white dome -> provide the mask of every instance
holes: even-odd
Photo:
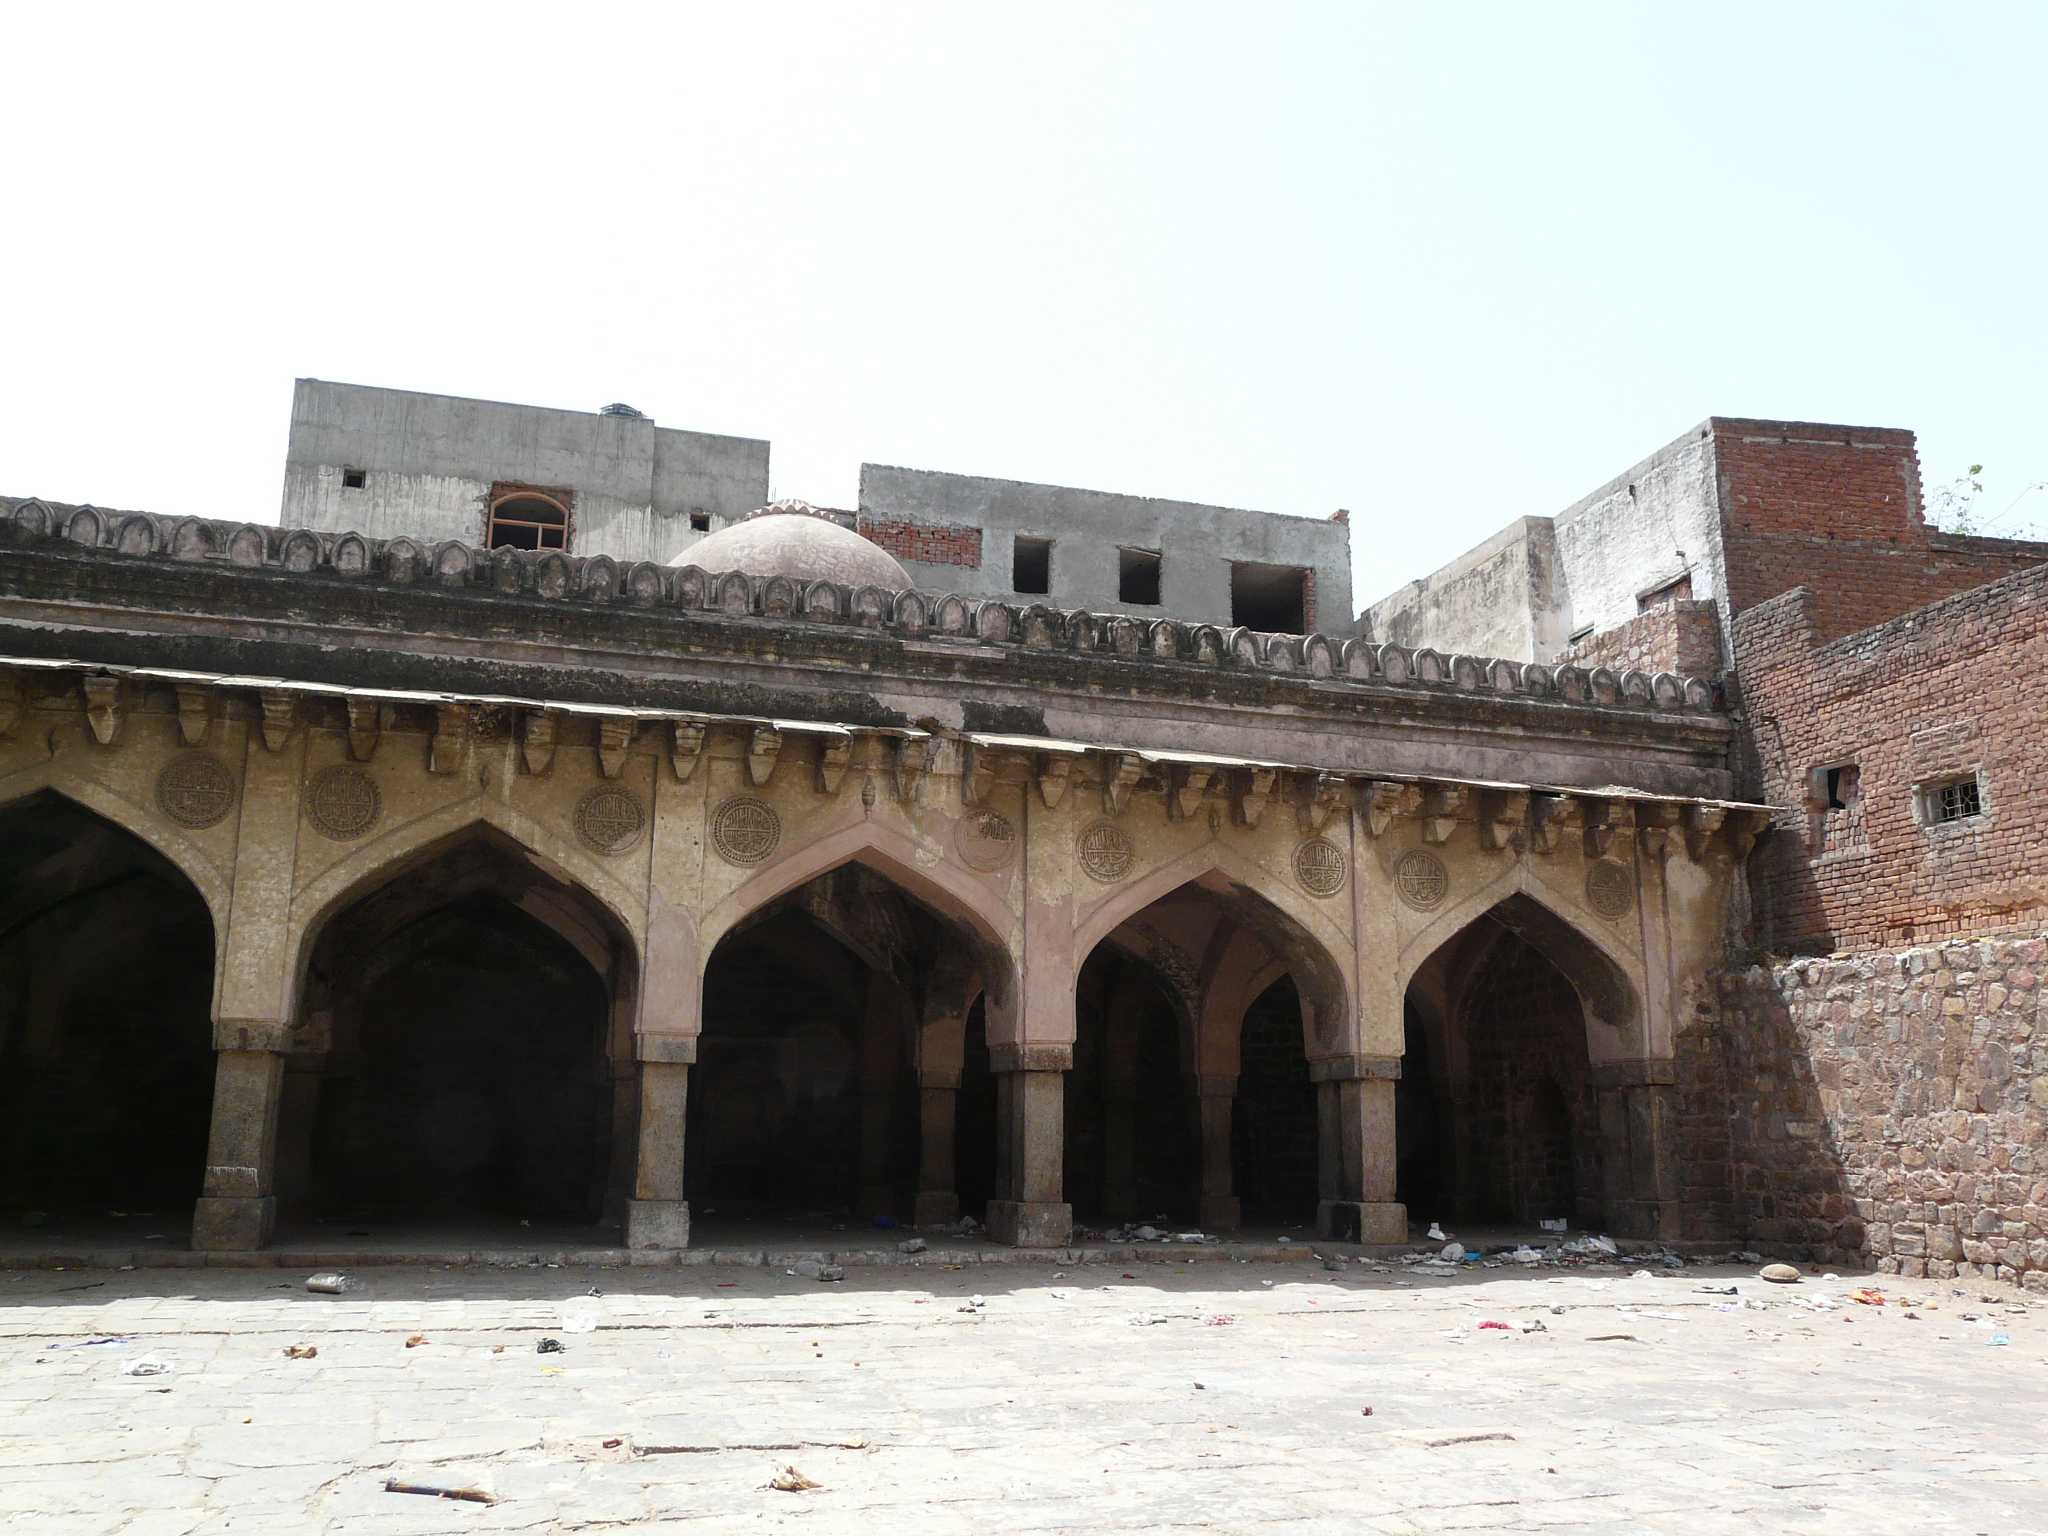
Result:
[[[799,502],[778,502],[702,539],[668,563],[673,567],[694,565],[708,572],[741,571],[758,578],[780,575],[804,582],[826,579],[850,588],[870,585],[894,592],[915,586],[901,565],[878,545]]]

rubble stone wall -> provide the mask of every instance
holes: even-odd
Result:
[[[1596,634],[1561,653],[1556,663],[1595,668],[1604,666],[1619,671],[1631,668],[1712,677],[1723,671],[1718,605],[1707,599],[1680,599],[1653,609],[1604,633]]]
[[[2048,1292],[2048,1075],[2038,1071],[2036,1032],[2048,1019],[2040,1004],[2048,936],[1956,942],[1860,956],[1804,959],[1723,977],[1717,1028],[1724,1085],[1732,1220],[1736,1235],[1755,1246],[1912,1276],[1996,1278]]]

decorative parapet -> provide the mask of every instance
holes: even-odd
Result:
[[[352,532],[337,533],[0,498],[0,543],[65,543],[119,557],[235,567],[354,582],[461,589],[545,601],[669,610],[688,615],[862,626],[901,636],[1045,650],[1090,652],[1161,664],[1256,670],[1320,680],[1542,698],[1603,707],[1710,714],[1721,712],[1713,683],[1697,676],[1536,664],[1402,647],[1324,634],[1277,634],[1169,619],[1150,620],[972,598],[705,570],[550,551],[480,550],[452,541],[431,545],[405,537],[376,541]]]

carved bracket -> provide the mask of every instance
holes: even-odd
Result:
[[[383,723],[382,711],[376,700],[351,697],[345,700],[349,723],[347,737],[350,755],[354,761],[367,763],[372,760],[380,740]]]
[[[1416,815],[1422,804],[1422,792],[1414,785],[1382,781],[1366,781],[1361,796],[1368,829],[1375,839],[1383,836],[1396,816]]]
[[[1573,832],[1584,831],[1583,807],[1577,799],[1567,795],[1539,794],[1532,797],[1532,821],[1534,844],[1543,853],[1554,853]]]
[[[97,741],[103,745],[111,745],[120,727],[121,715],[118,678],[103,674],[86,674],[82,681],[87,719]]]
[[[671,723],[670,764],[677,782],[687,782],[695,772],[701,757],[706,734],[707,721],[699,719],[675,719]]]
[[[855,739],[850,733],[825,738],[821,743],[815,778],[817,791],[824,794],[836,795],[839,791],[853,753]]]
[[[1175,782],[1167,802],[1170,817],[1176,816],[1180,819],[1190,819],[1195,816],[1209,785],[1220,770],[1216,765],[1188,764],[1177,770]]]
[[[747,760],[749,779],[752,786],[761,787],[768,783],[776,768],[782,744],[782,736],[773,726],[762,724],[753,729],[748,745]]]
[[[1046,752],[1040,755],[1036,777],[1042,800],[1047,809],[1056,809],[1064,798],[1072,778],[1074,767],[1080,760],[1080,754]]]
[[[1604,858],[1611,846],[1616,827],[1628,811],[1627,802],[1588,797],[1580,801],[1584,845],[1587,858]]]
[[[987,804],[989,792],[995,781],[995,764],[991,753],[970,741],[962,741],[960,745],[961,756],[960,786],[963,803],[970,807],[978,807]]]
[[[605,715],[599,718],[599,765],[602,776],[608,779],[620,777],[637,732],[638,721],[634,717]]]
[[[1270,767],[1254,767],[1237,773],[1236,800],[1239,819],[1246,828],[1257,828],[1278,777],[1279,769]]]
[[[539,710],[527,714],[522,724],[521,739],[522,757],[528,773],[534,775],[544,775],[551,766],[557,738],[559,716],[557,711]]]
[[[894,777],[897,797],[907,800],[913,797],[918,781],[928,767],[933,745],[932,738],[926,736],[906,737],[899,740],[896,756]]]
[[[1685,808],[1681,805],[1659,802],[1638,806],[1636,819],[1640,844],[1652,857],[1661,857],[1666,852],[1672,831],[1679,827]]]
[[[23,714],[23,688],[16,679],[0,679],[0,739],[10,738],[17,727]]]
[[[1730,820],[1729,829],[1731,848],[1738,863],[1745,861],[1754,847],[1757,837],[1771,826],[1771,812],[1760,808],[1736,812]]]
[[[1481,844],[1485,850],[1497,852],[1517,848],[1525,842],[1531,792],[1524,790],[1488,792],[1485,809],[1480,822]]]
[[[197,685],[176,684],[176,692],[181,739],[184,746],[197,746],[203,741],[211,720],[210,696],[207,690]]]
[[[1345,809],[1346,783],[1342,778],[1334,774],[1320,773],[1304,781],[1297,805],[1298,824],[1304,833],[1319,834]]]
[[[280,753],[289,741],[295,717],[295,698],[286,690],[264,689],[259,695],[262,712],[262,738],[267,751]]]
[[[1685,829],[1685,842],[1688,855],[1694,863],[1702,862],[1707,856],[1713,839],[1724,823],[1728,813],[1725,807],[1693,805],[1686,808]]]
[[[1111,816],[1120,816],[1129,802],[1130,791],[1146,771],[1144,760],[1136,753],[1109,752],[1103,755],[1103,792],[1105,809]]]
[[[1422,812],[1423,835],[1426,842],[1439,845],[1447,842],[1458,822],[1470,807],[1471,790],[1465,785],[1432,785],[1424,789]]]
[[[470,730],[471,706],[457,703],[443,703],[436,708],[435,733],[429,744],[428,768],[431,773],[443,775],[456,773],[463,765]]]

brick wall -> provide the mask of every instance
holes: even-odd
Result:
[[[1716,1030],[1726,1071],[1726,1140],[1734,1229],[1743,1240],[1762,1248],[1911,1275],[1994,1277],[2048,1292],[2048,1083],[2034,1059],[2048,941],[2032,936],[1923,947],[1856,957],[1805,960],[1722,978]]]
[[[1671,672],[1684,676],[1717,677],[1722,671],[1721,639],[1717,605],[1709,600],[1677,600],[1659,606],[1619,626],[1568,648],[1557,657],[1557,664],[1569,663],[1589,668],[1605,666],[1614,670],[1639,669],[1650,673]]]
[[[981,565],[982,530],[976,527],[956,525],[945,526],[917,524],[905,521],[861,518],[857,531],[897,558],[931,564],[943,564],[977,568]]]
[[[1776,952],[1797,953],[1895,946],[2039,923],[2048,906],[2048,619],[2048,566],[2038,566],[1839,640],[1826,642],[1819,595],[1801,587],[1741,614],[1732,633],[1744,715],[1761,797],[1785,809],[1752,865],[1759,943]],[[1982,814],[1943,824],[1927,816],[1914,791],[1973,776],[1979,786]],[[1842,768],[1842,809],[1820,806],[1814,772]]]
[[[1317,613],[1316,572],[1312,567],[1303,571],[1303,633],[1312,634],[1317,633]]]
[[[1739,613],[1801,584],[1816,593],[1816,626],[1821,639],[1833,639],[2010,574],[2016,568],[2048,560],[2048,546],[1939,534],[1924,523],[1915,439],[1910,431],[1716,419],[1713,424],[1724,545],[1726,593],[1731,613]]]

